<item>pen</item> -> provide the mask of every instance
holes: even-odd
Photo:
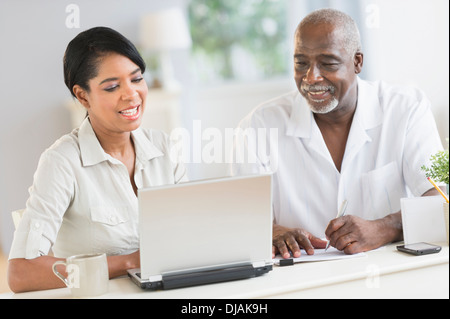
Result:
[[[347,200],[344,200],[341,205],[338,213],[336,217],[337,218],[341,217],[345,215],[345,211],[347,206]],[[325,250],[326,252],[327,250],[328,249],[330,244],[330,240],[328,240],[327,243]]]
[[[430,182],[439,192],[444,198],[445,199],[447,203],[449,203],[449,199],[447,197],[443,192],[435,183],[430,177],[427,177],[427,178]]]

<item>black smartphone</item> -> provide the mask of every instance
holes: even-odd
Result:
[[[415,255],[424,255],[428,254],[439,253],[441,250],[441,246],[431,244],[422,242],[418,243],[397,246],[398,250],[403,252]]]

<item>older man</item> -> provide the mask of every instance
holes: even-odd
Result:
[[[322,9],[309,14],[299,25],[295,33],[294,58],[295,79],[298,90],[263,104],[251,112],[240,124],[241,132],[249,128],[278,128],[278,137],[269,141],[271,156],[272,163],[261,157],[261,143],[249,141],[250,134],[236,138],[236,158],[257,158],[257,160],[233,165],[233,174],[245,174],[269,171],[274,173],[274,197],[273,254],[279,253],[287,259],[290,250],[296,258],[300,254],[300,248],[304,248],[308,254],[314,254],[314,248],[323,248],[327,242],[321,239],[325,235],[333,246],[350,254],[373,249],[388,243],[402,239],[402,228],[400,208],[400,198],[410,195],[419,196],[436,194],[420,169],[421,165],[428,163],[430,156],[442,148],[428,100],[420,90],[390,86],[382,82],[368,82],[359,78],[363,63],[359,32],[355,23],[347,14],[331,9]],[[348,203],[345,217],[335,218],[340,205],[345,199]],[[239,154],[243,149],[246,154]]]

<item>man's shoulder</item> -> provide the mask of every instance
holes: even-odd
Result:
[[[271,112],[277,111],[280,112],[284,111],[285,112],[290,112],[299,96],[299,92],[296,90],[294,90],[264,102],[257,106],[254,110],[255,113],[262,113],[270,111]]]
[[[264,122],[267,126],[270,122],[271,126],[278,126],[277,123],[281,125],[283,123],[290,117],[293,109],[296,104],[299,98],[299,92],[295,90],[296,91],[291,91],[282,95],[264,102],[255,107],[244,119],[243,122],[247,122],[248,124],[258,122]]]
[[[389,105],[393,102],[403,102],[410,106],[414,105],[423,100],[427,100],[425,93],[420,89],[412,85],[407,85],[401,84],[391,83],[384,81],[372,81],[360,80],[360,84],[367,90],[371,91],[375,94],[377,94],[379,100],[384,104]]]

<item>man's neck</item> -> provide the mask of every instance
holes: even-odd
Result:
[[[343,107],[339,107],[335,110],[326,114],[314,114],[315,120],[322,134],[325,143],[334,162],[336,169],[340,172],[347,142],[357,105],[356,101],[353,106]]]

